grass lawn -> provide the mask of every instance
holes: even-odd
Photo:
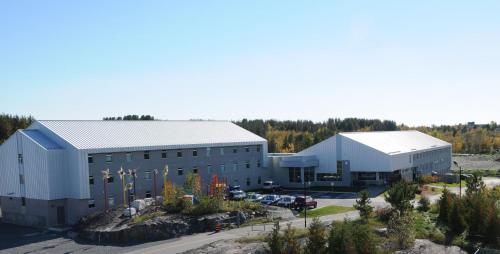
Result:
[[[446,187],[444,186],[451,187],[459,187],[459,183],[453,183],[449,184],[444,182],[438,182],[434,183],[426,184],[429,186],[433,186]],[[465,187],[466,183],[463,179],[461,182],[462,182],[462,187]]]
[[[307,216],[310,217],[317,217],[335,214],[347,212],[355,210],[353,207],[340,206],[330,205],[331,206],[327,206],[310,210],[307,211]],[[300,217],[304,217],[304,211],[300,211]]]

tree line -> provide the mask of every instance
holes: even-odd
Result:
[[[35,119],[31,116],[19,116],[17,115],[3,114],[4,113],[0,114],[0,145],[17,130],[19,129],[23,129],[27,128],[33,121]]]
[[[500,130],[498,125],[494,122],[487,124],[471,126],[461,124],[457,125],[448,125],[425,127],[409,127],[402,124],[398,125],[393,121],[373,119],[347,118],[345,119],[331,118],[326,121],[320,122],[316,122],[305,120],[290,121],[266,120],[252,120],[244,119],[240,121],[235,121],[234,123],[268,140],[268,152],[297,152],[322,141],[340,132],[371,131],[417,130],[443,140],[452,144],[454,153],[468,153],[472,154],[487,153],[497,153],[500,149]]]
[[[320,142],[340,132],[369,131],[383,131],[406,130],[415,129],[433,136],[453,144],[453,153],[468,153],[472,154],[487,153],[497,153],[500,149],[500,128],[494,121],[488,124],[473,126],[473,127],[461,124],[457,125],[448,125],[424,127],[409,127],[402,124],[398,125],[395,121],[373,119],[351,118],[340,119],[338,118],[331,118],[322,122],[315,122],[308,120],[287,120],[283,121],[275,120],[267,120],[257,119],[253,120],[243,119],[234,123],[268,140],[268,152],[297,152]],[[0,114],[0,144],[18,129],[23,129],[28,127],[34,119],[32,116],[23,116],[4,114]],[[104,117],[103,120],[155,120],[155,117],[151,115],[131,115],[112,117]]]

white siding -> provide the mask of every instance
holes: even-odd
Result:
[[[61,199],[67,197],[67,192],[68,182],[67,184],[68,174],[66,168],[65,154],[65,150],[48,150],[47,152],[49,175],[48,179],[49,183],[49,199]]]
[[[392,171],[396,170],[401,169],[411,168],[413,164],[410,160],[411,153],[405,153],[403,154],[398,154],[392,155],[390,156],[391,162],[391,169]]]
[[[335,136],[308,148],[296,154],[301,156],[310,155],[315,155],[319,161],[319,165],[318,169],[316,173],[328,172],[329,173],[335,173],[337,169],[336,168],[337,155],[336,148],[336,138]]]
[[[47,150],[31,140],[31,139],[24,135],[20,135],[22,144],[24,173],[26,194],[25,197],[35,199],[49,200],[48,167]]]
[[[341,156],[342,160],[349,160],[350,164],[351,172],[378,172],[391,171],[390,164],[389,156],[384,153],[365,145],[344,136],[338,135],[340,139],[341,145]]]
[[[17,153],[17,138],[18,132],[16,132],[3,143],[0,147],[0,170],[1,174],[0,181],[0,196],[21,197],[20,192],[19,171]]]

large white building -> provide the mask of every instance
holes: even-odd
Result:
[[[384,131],[380,132],[363,132],[341,133],[308,148],[295,154],[280,154],[270,155],[272,168],[272,177],[281,181],[283,186],[297,187],[304,183],[303,179],[313,185],[324,185],[333,183],[337,186],[342,186],[372,184],[382,185],[400,179],[413,180],[417,175],[426,174],[444,174],[449,172],[451,167],[451,144],[417,131]]]
[[[137,170],[136,187],[132,195],[136,198],[151,197],[162,192],[161,173],[165,166],[169,167],[168,179],[181,186],[189,172],[201,175],[203,189],[207,189],[211,177],[217,175],[231,185],[239,185],[244,189],[259,189],[266,180],[279,181],[283,187],[300,187],[306,181],[314,185],[326,185],[347,186],[361,184],[386,184],[401,178],[411,180],[420,174],[443,174],[449,172],[451,164],[451,144],[416,131],[365,132],[341,133],[295,154],[268,154],[266,140],[230,122],[222,121],[36,121],[25,130],[18,130],[0,146],[0,203],[4,222],[44,227],[56,225],[74,224],[80,217],[123,203],[122,193],[118,172],[121,168]],[[109,169],[111,176],[105,186],[102,173],[104,169]],[[153,174],[160,171],[160,175]]]

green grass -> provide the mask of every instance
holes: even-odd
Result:
[[[160,216],[164,214],[163,212],[151,212],[153,213],[149,213],[141,215],[136,215],[135,218],[134,216],[130,222],[130,224],[137,224],[154,218]]]
[[[459,183],[451,183],[451,184],[443,182],[438,182],[434,183],[430,183],[426,185],[430,186],[447,187],[459,187]],[[464,180],[460,181],[462,182],[462,187],[465,187],[466,184]]]
[[[340,206],[330,205],[331,206],[327,206],[310,210],[307,211],[307,216],[310,217],[317,217],[335,214],[347,212],[355,210],[353,207]],[[304,211],[300,211],[300,217],[304,217]]]

